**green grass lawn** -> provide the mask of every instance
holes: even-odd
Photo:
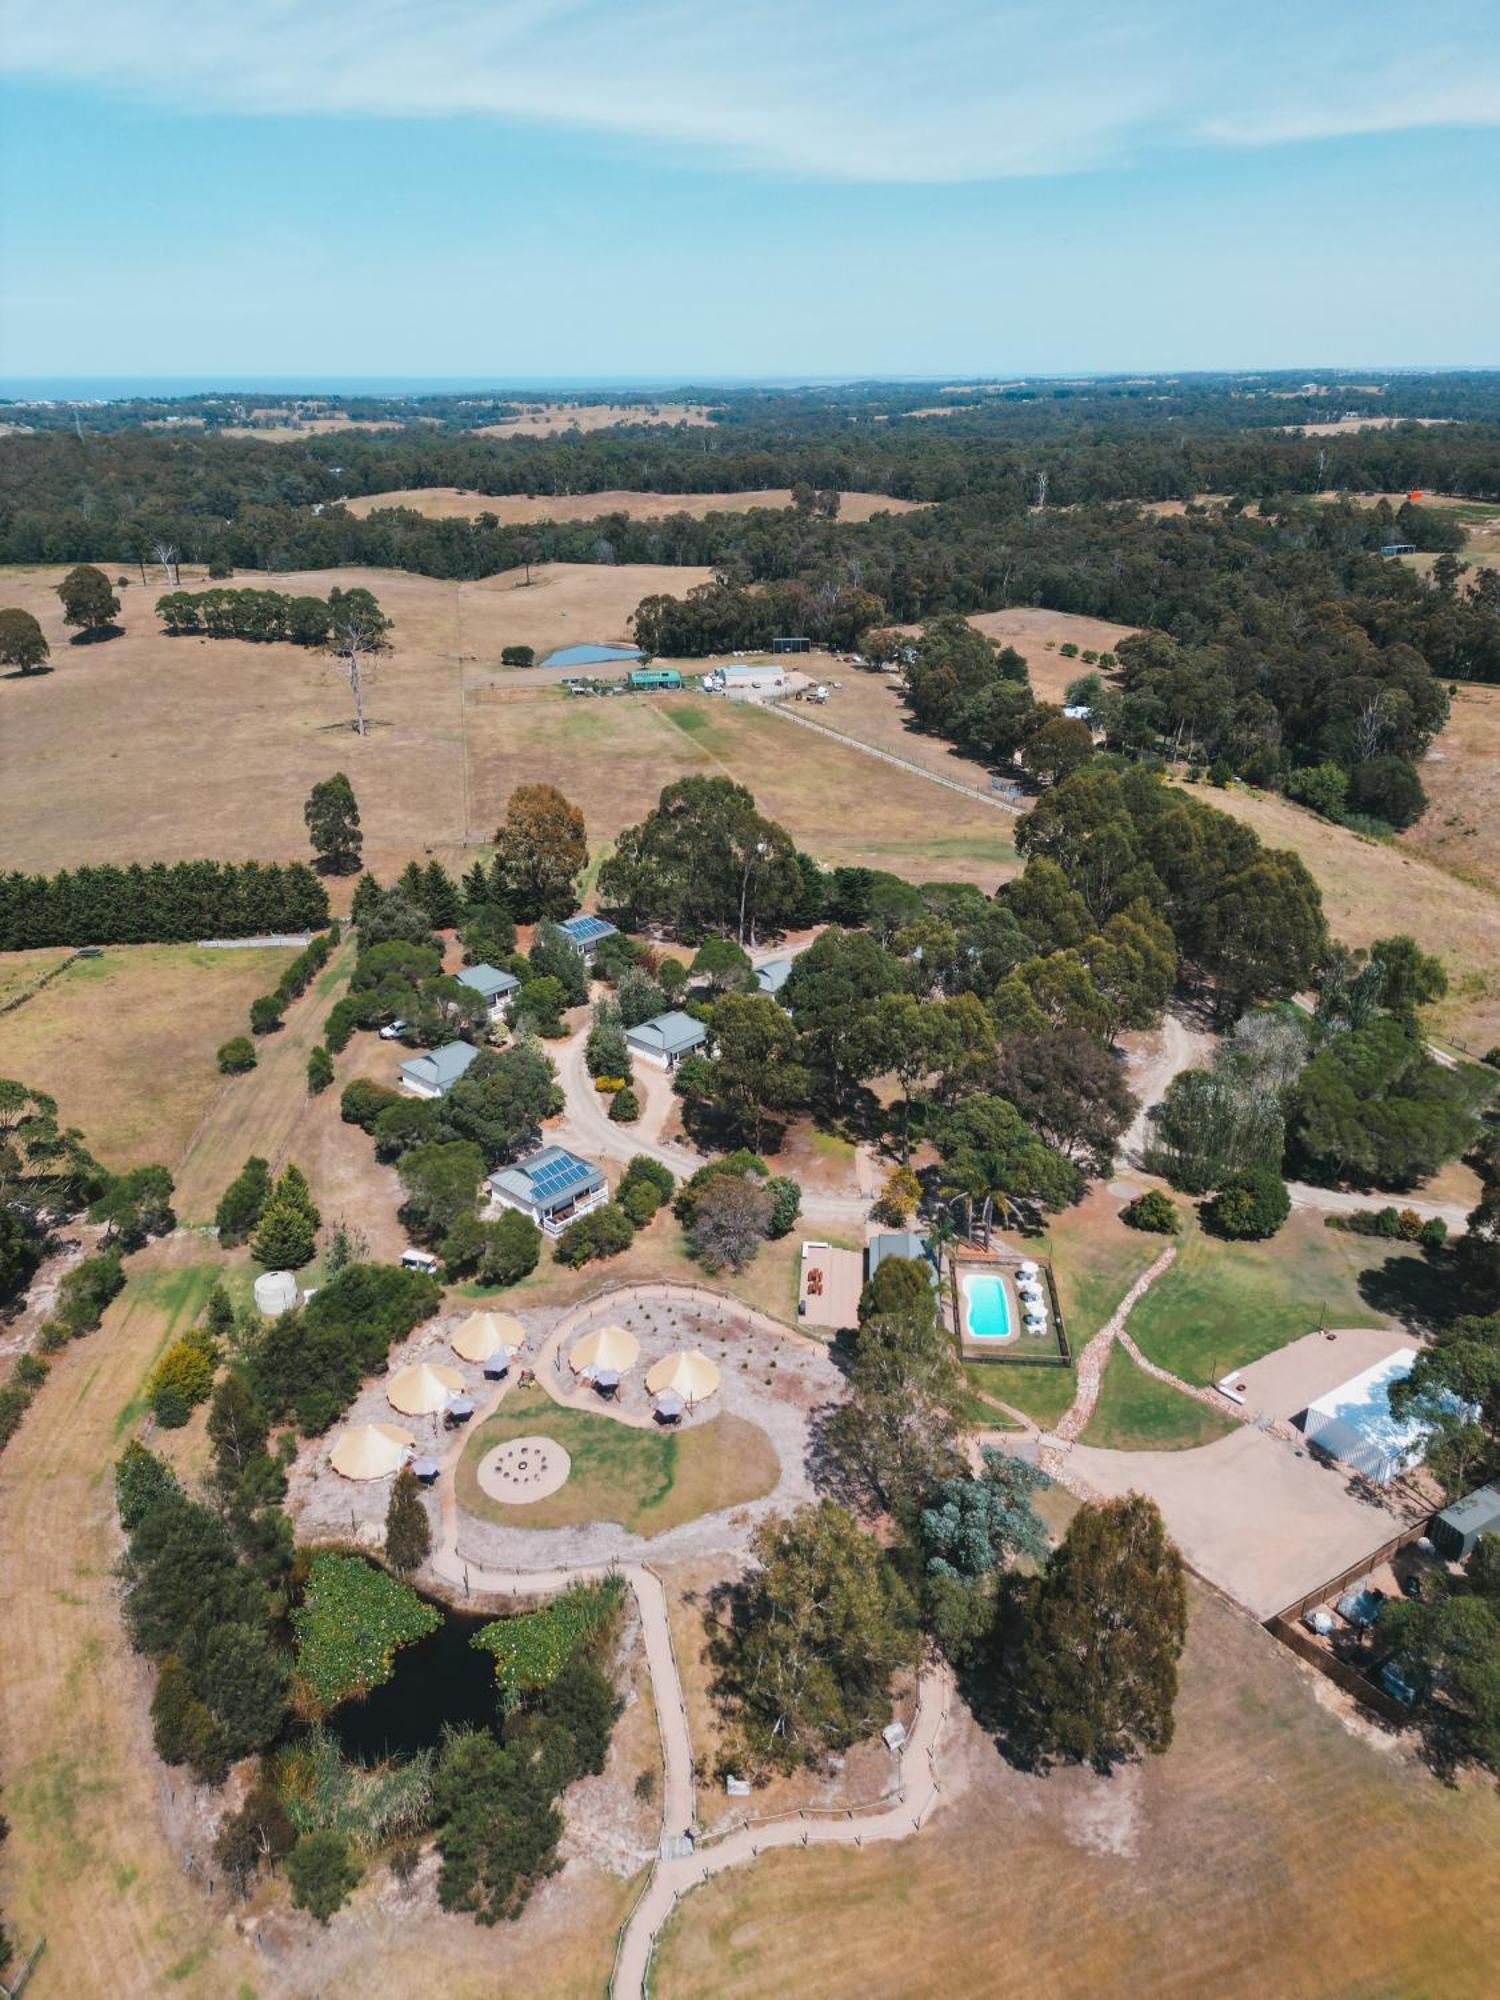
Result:
[[[599,1521],[617,1522],[628,1531],[650,1537],[706,1514],[765,1496],[775,1485],[781,1467],[771,1440],[758,1426],[727,1412],[677,1434],[628,1426],[607,1416],[559,1407],[539,1388],[509,1393],[498,1411],[469,1437],[456,1472],[459,1506],[479,1518],[507,1527],[559,1528]],[[567,1449],[572,1463],[569,1480],[557,1493],[537,1502],[511,1506],[492,1499],[478,1487],[477,1466],[488,1451],[515,1438],[534,1435],[550,1437]]]
[[[1110,1351],[1095,1409],[1081,1440],[1085,1444],[1120,1450],[1183,1450],[1206,1444],[1236,1428],[1233,1423],[1176,1389],[1153,1378],[1138,1366],[1125,1349],[1116,1343]]]
[[[964,1364],[964,1375],[977,1397],[994,1397],[1029,1416],[1043,1428],[1051,1428],[1071,1405],[1076,1389],[1075,1373],[1071,1367],[1053,1367],[998,1363],[991,1364],[970,1362]]]
[[[1393,1322],[1360,1295],[1358,1277],[1394,1257],[1422,1257],[1415,1247],[1326,1229],[1320,1216],[1297,1212],[1274,1238],[1260,1243],[1229,1243],[1206,1236],[1184,1201],[1185,1228],[1177,1260],[1140,1301],[1130,1319],[1129,1331],[1146,1357],[1186,1380],[1204,1385],[1325,1324],[1335,1327],[1379,1327]]]
[[[1099,1188],[1084,1202],[1054,1218],[1040,1248],[1050,1261],[1070,1342],[1075,1355],[1112,1315],[1133,1283],[1161,1253],[1170,1239],[1130,1229],[1119,1221],[1118,1203]]]

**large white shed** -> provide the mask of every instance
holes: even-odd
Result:
[[[1391,1387],[1409,1375],[1417,1359],[1417,1350],[1406,1345],[1309,1404],[1302,1423],[1306,1438],[1356,1472],[1383,1486],[1420,1460],[1431,1426],[1417,1416],[1396,1417],[1390,1406]]]

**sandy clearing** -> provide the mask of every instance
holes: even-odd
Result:
[[[625,424],[631,425],[707,427],[714,421],[705,405],[673,403],[647,404],[588,403],[526,403],[520,416],[480,428],[473,434],[484,436],[526,435],[551,437],[574,429],[585,433]]]

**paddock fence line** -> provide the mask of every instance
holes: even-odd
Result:
[[[1425,1516],[1407,1524],[1406,1528],[1359,1561],[1266,1620],[1265,1627],[1278,1641],[1378,1717],[1395,1726],[1408,1727],[1413,1719],[1410,1711],[1383,1690],[1359,1668],[1337,1658],[1303,1629],[1299,1621],[1306,1610],[1334,1598],[1421,1537],[1431,1516]]]
[[[1294,1625],[1306,1610],[1336,1596],[1421,1537],[1426,1531],[1430,1514],[1411,1522],[1369,1554],[1283,1608],[1267,1621],[1268,1628],[1281,1621]]]
[[[44,1935],[39,1937],[17,1971],[13,1980],[8,1983],[0,1981],[0,2000],[18,2000],[28,1983],[32,1973],[45,1950],[46,1940]]]

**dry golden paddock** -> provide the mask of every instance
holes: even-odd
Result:
[[[531,522],[588,520],[620,512],[633,518],[652,520],[685,513],[699,519],[713,512],[742,512],[757,508],[784,509],[791,505],[791,490],[785,488],[682,494],[612,490],[562,495],[493,495],[454,486],[395,490],[353,497],[342,504],[360,518],[380,509],[405,508],[434,519],[471,518],[490,512],[505,526]],[[860,523],[881,512],[909,512],[929,504],[893,498],[877,493],[842,492],[839,520]]]
[[[665,784],[691,772],[727,773],[743,783],[821,860],[883,866],[914,876],[995,883],[1014,866],[1010,817],[774,717],[691,693],[570,702],[556,690],[557,675],[499,669],[502,645],[624,640],[637,601],[656,591],[686,592],[709,575],[691,567],[553,565],[464,585],[379,570],[246,577],[263,586],[324,595],[333,584],[371,586],[395,624],[392,652],[377,664],[368,694],[369,736],[353,736],[349,690],[336,662],[291,646],[165,636],[153,612],[161,580],[121,590],[123,637],[83,647],[70,643],[54,592],[61,568],[12,569],[0,577],[0,594],[40,616],[53,648],[54,673],[0,680],[0,787],[7,801],[7,864],[42,871],[98,859],[283,858],[307,852],[302,807],[312,782],[344,768],[362,801],[367,863],[387,875],[430,846],[452,865],[490,836],[516,783],[550,778],[582,803],[596,848],[645,814]]]

